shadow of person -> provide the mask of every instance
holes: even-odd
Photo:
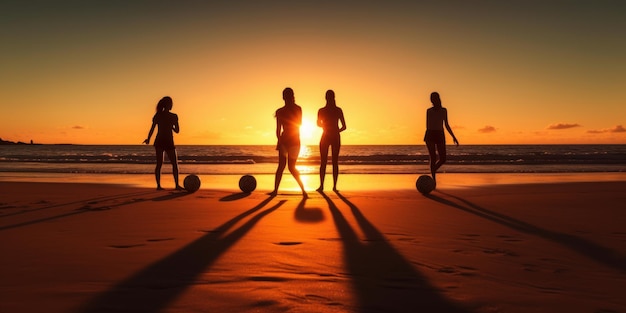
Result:
[[[222,202],[234,201],[242,199],[246,197],[250,196],[251,193],[241,192],[237,192],[239,193],[234,193],[223,197],[218,200]]]
[[[439,191],[439,193],[462,203],[462,204],[431,194],[425,196],[438,202],[464,211],[527,234],[537,236],[557,243],[566,247],[583,256],[591,259],[597,262],[621,271],[626,271],[626,258],[615,251],[582,238],[572,235],[551,231],[484,208],[477,205],[463,198]]]
[[[189,195],[192,194],[186,191],[173,191],[175,192],[171,192],[168,194],[153,198],[152,201],[166,201],[171,200]]]
[[[295,211],[294,216],[295,220],[299,222],[306,223],[314,223],[321,222],[325,219],[323,211],[319,208],[315,207],[315,208],[306,207],[306,203],[307,197],[303,197],[299,203]]]
[[[8,225],[0,225],[0,231],[27,226],[82,214],[87,213],[99,212],[106,211],[140,202],[147,201],[145,198],[134,198],[137,196],[151,194],[155,192],[151,191],[149,192],[138,192],[107,196],[64,203],[51,205],[43,207],[5,215],[4,216],[23,214],[43,210],[60,209],[66,206],[81,204],[82,206],[76,209],[66,212],[54,215]]]
[[[365,241],[359,239],[356,232],[348,222],[337,206],[326,193],[319,192],[327,202],[336,227],[342,239],[345,266],[356,294],[358,312],[468,312],[440,294],[434,286],[421,274],[399,253],[376,227],[370,223],[355,205],[337,191],[336,195],[349,207],[365,237]]]
[[[69,202],[55,204],[45,205],[41,207],[37,207],[30,209],[22,209],[18,211],[5,214],[0,214],[0,218],[12,216],[17,215],[21,215],[37,211],[54,209],[61,207],[87,203],[94,204],[111,201],[120,200],[124,200],[125,198],[129,198],[146,195],[155,193],[152,191],[140,191],[138,192],[133,192],[127,193],[102,196],[87,199],[83,199]],[[132,202],[127,200],[126,200],[128,202]]]
[[[274,197],[270,196],[259,204],[226,222],[213,231],[195,240],[179,250],[148,266],[133,275],[118,283],[80,307],[76,312],[115,312],[119,311],[138,312],[160,312],[165,308],[189,287],[195,283],[195,279],[205,271],[224,253],[253,228],[258,221],[284,204],[287,200],[282,200],[255,215],[239,227],[226,234],[227,231],[247,216],[251,215],[269,204]]]

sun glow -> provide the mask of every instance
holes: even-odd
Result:
[[[311,121],[307,119],[303,119],[300,129],[301,140],[303,145],[310,145],[317,144],[321,135],[321,128],[317,127],[317,125]]]

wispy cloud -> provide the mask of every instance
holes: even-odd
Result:
[[[496,128],[493,126],[488,125],[484,127],[477,130],[481,133],[491,133],[496,132]]]
[[[581,127],[581,125],[577,123],[556,123],[558,124],[553,124],[548,126],[547,129],[554,130],[570,129],[571,128]]]
[[[625,129],[622,125],[618,125],[611,128],[604,129],[598,130],[590,130],[586,132],[589,133],[596,134],[603,133],[622,133],[626,132],[626,127]]]
[[[86,127],[78,125],[74,125],[76,126],[72,126],[71,129],[80,130],[86,129]]]

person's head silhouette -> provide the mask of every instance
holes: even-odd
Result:
[[[434,107],[440,108],[442,106],[440,96],[438,92],[432,92],[430,98],[432,103]]]
[[[172,109],[173,105],[173,101],[171,97],[167,96],[165,96],[159,101],[157,105],[156,110],[158,112],[170,111]]]
[[[333,90],[327,90],[325,97],[327,102],[327,104],[332,105],[336,105],[335,98],[335,94]]]
[[[295,99],[294,92],[292,88],[291,88],[288,87],[283,90],[283,101],[284,99],[286,103],[295,103]]]

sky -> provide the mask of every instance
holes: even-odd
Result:
[[[514,0],[510,1],[324,1],[131,1],[3,1],[0,5],[0,88],[1,92],[0,139],[41,143],[106,144],[139,144],[146,138],[158,99],[170,95],[174,101],[173,112],[179,115],[181,132],[175,136],[176,144],[275,144],[275,110],[282,106],[282,89],[290,86],[303,110],[302,143],[317,144],[322,131],[315,124],[318,109],[325,105],[325,90],[335,90],[337,105],[343,109],[348,129],[342,133],[342,144],[423,144],[426,111],[430,106],[430,92],[439,92],[453,130],[461,144],[578,144],[605,143],[626,144],[626,2],[617,0],[559,1]]]

